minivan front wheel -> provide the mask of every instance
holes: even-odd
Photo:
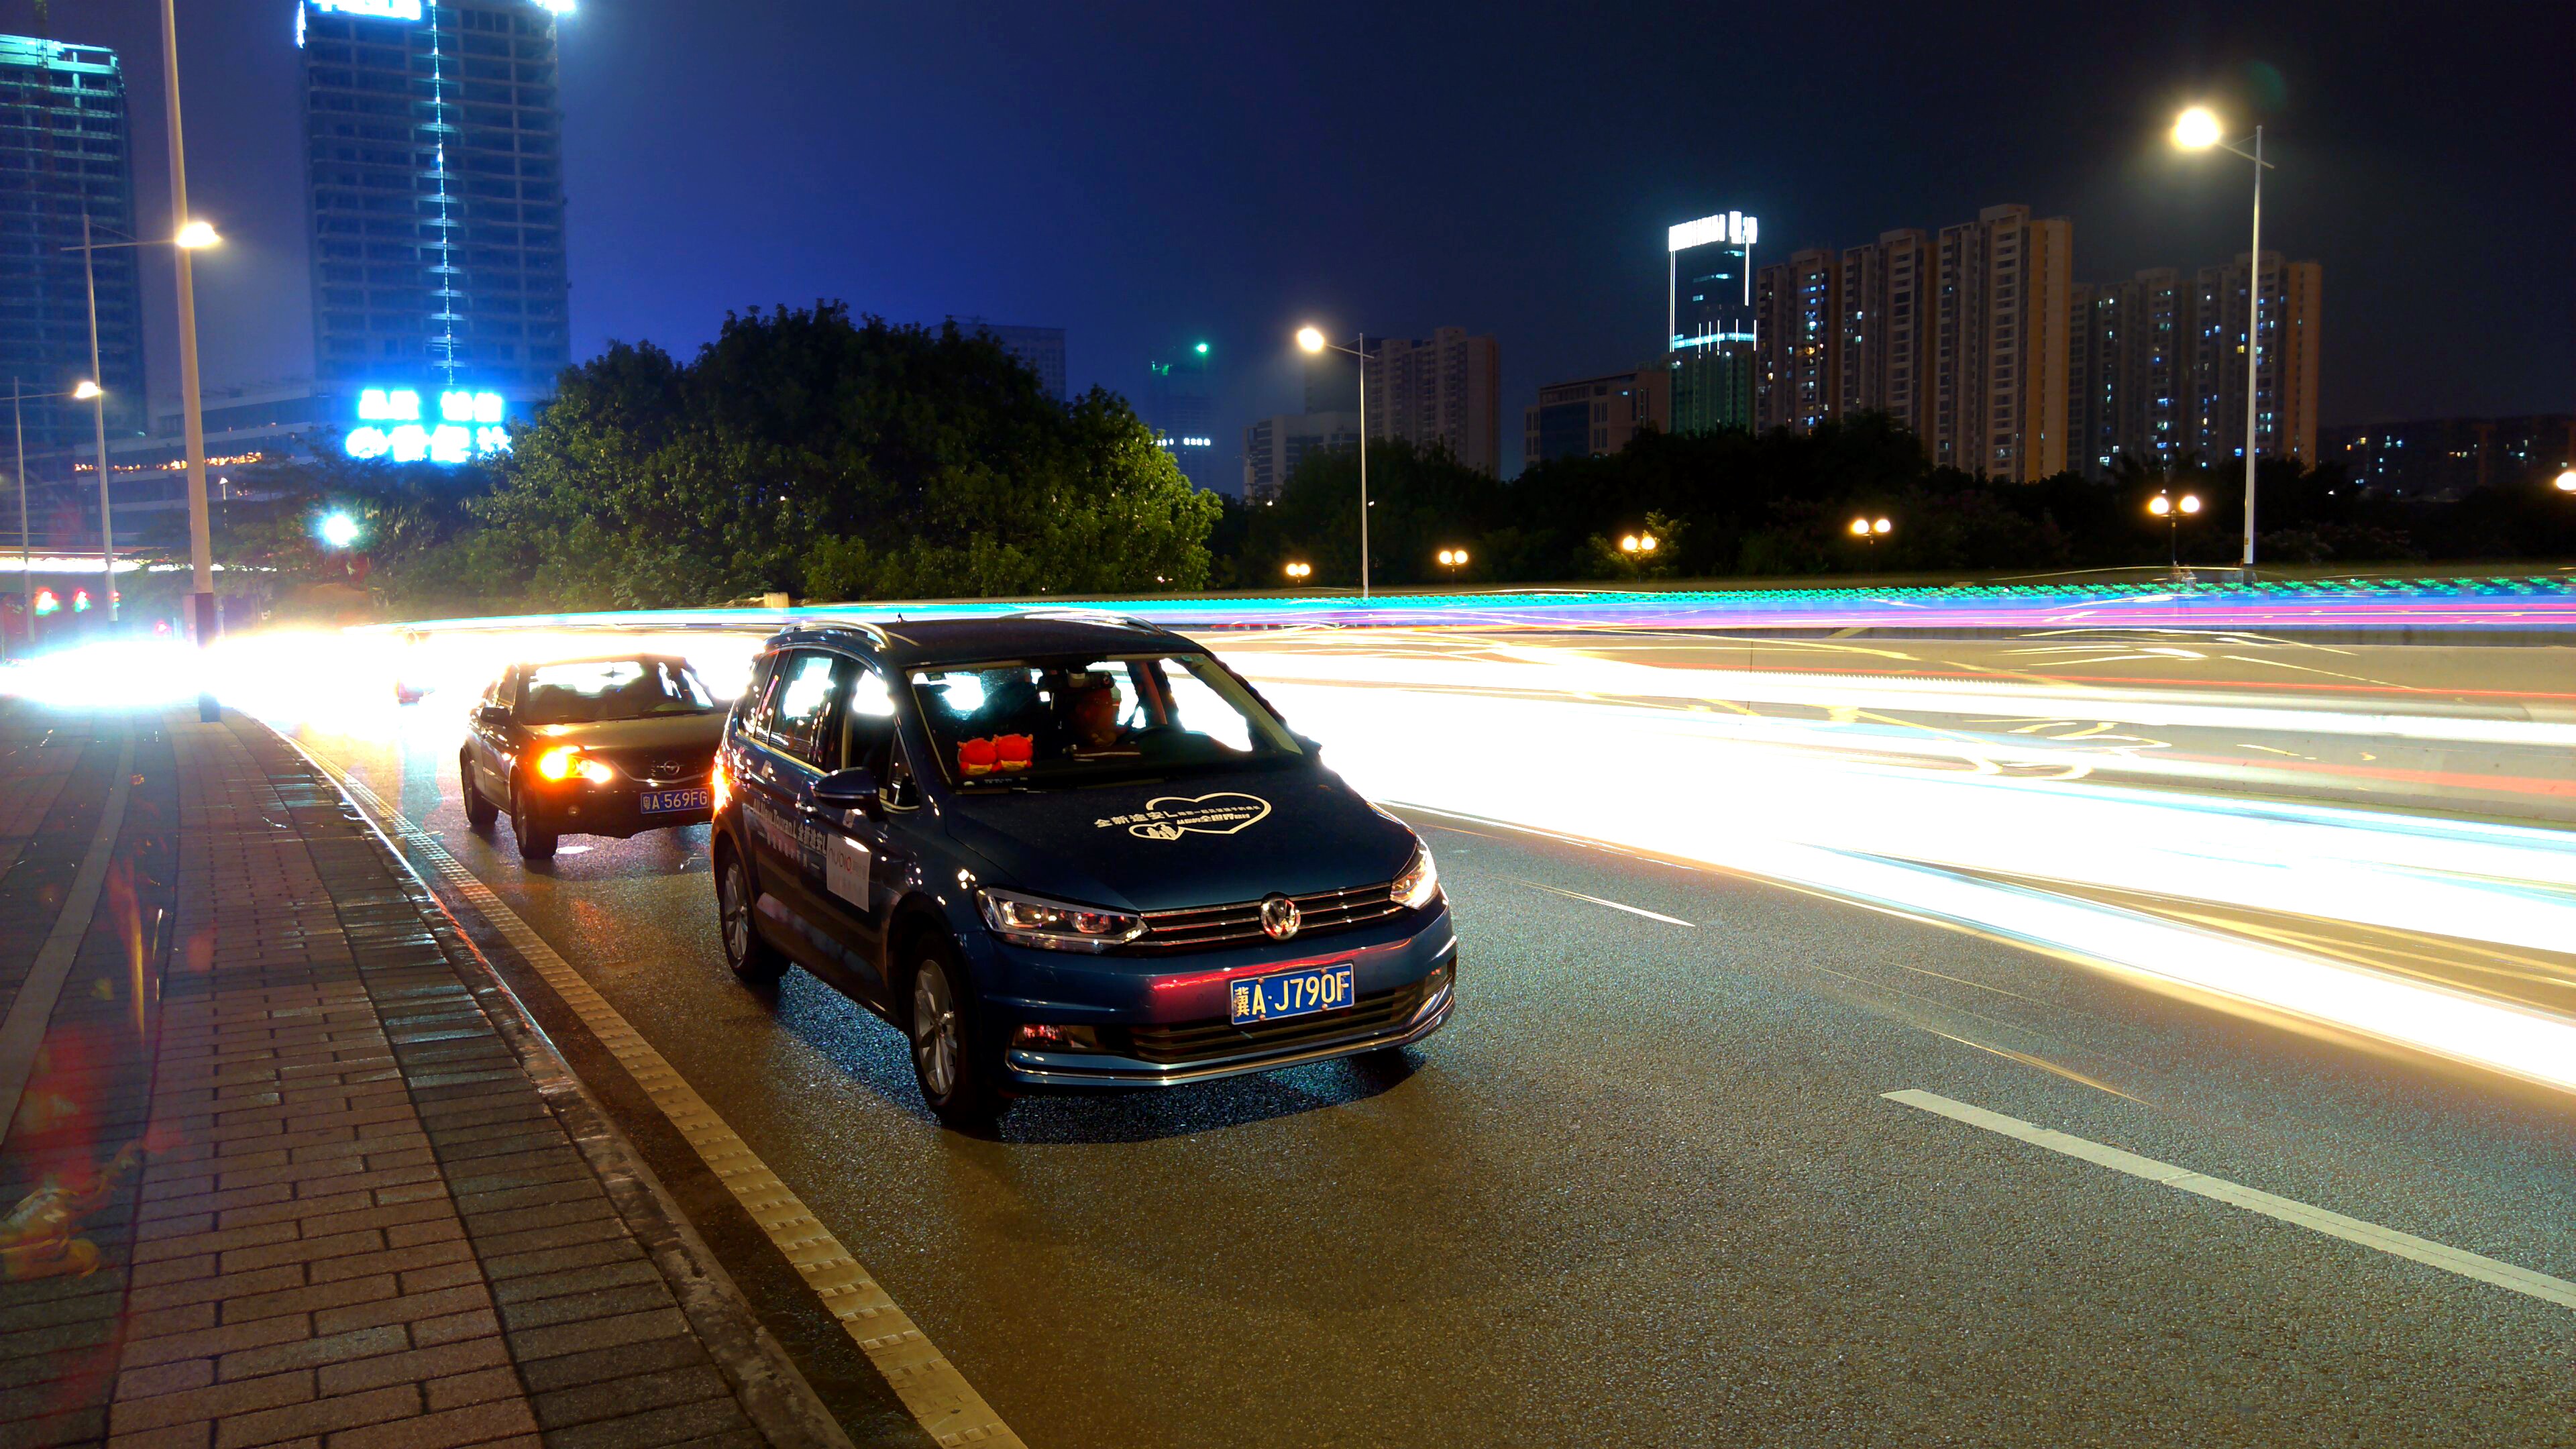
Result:
[[[1007,1105],[999,1090],[995,1067],[976,1046],[971,1003],[965,992],[963,973],[951,957],[933,945],[924,949],[911,974],[909,1028],[916,1079],[927,1105],[950,1127],[973,1128],[991,1124]]]

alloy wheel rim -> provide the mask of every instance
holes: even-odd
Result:
[[[737,966],[747,958],[747,942],[744,937],[747,924],[747,912],[743,903],[745,893],[742,882],[742,868],[738,862],[729,862],[721,883],[719,898],[720,923],[729,957]]]
[[[958,1049],[956,1015],[941,971],[927,963],[916,975],[913,1008],[916,1064],[933,1096],[944,1096],[950,1091],[956,1076]]]

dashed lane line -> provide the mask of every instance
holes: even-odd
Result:
[[[1696,923],[1642,908],[1516,876],[1505,877],[1551,894],[1600,906],[1668,924],[1696,930]]]
[[[939,1445],[1013,1449],[1023,1443],[857,1260],[673,1067],[577,971],[433,836],[343,769],[306,751],[350,796],[432,862],[442,882],[481,913],[629,1073],[805,1281],[926,1431]]]
[[[2568,1308],[2576,1308],[2576,1283],[2170,1164],[2034,1124],[1925,1091],[1908,1089],[1881,1094],[1887,1099],[2123,1173],[2235,1206],[2327,1235]]]

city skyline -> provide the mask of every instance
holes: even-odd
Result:
[[[619,337],[689,351],[733,308],[831,295],[892,318],[971,314],[1058,322],[1072,338],[1070,391],[1098,383],[1138,399],[1147,360],[1174,334],[1208,337],[1227,358],[1216,433],[1299,406],[1294,325],[1412,337],[1451,323],[1502,340],[1507,409],[1552,380],[1611,374],[1649,355],[1663,228],[1726,207],[1763,216],[1769,260],[1813,239],[1869,237],[1892,218],[1960,216],[2000,194],[2077,223],[2076,277],[2115,278],[2185,257],[2218,261],[2242,251],[2243,166],[2170,151],[2162,131],[2177,103],[2208,98],[2230,117],[2261,117],[2280,170],[2268,195],[2266,247],[2337,271],[2324,316],[2337,341],[2319,401],[2320,422],[2562,411],[2576,355],[2563,324],[2571,284],[2549,241],[2569,228],[2564,188],[2532,187],[2528,147],[2471,145],[2471,137],[2574,135],[2560,90],[2512,78],[2550,48],[2493,46],[2505,25],[2450,27],[2421,46],[2333,34],[2285,12],[2238,22],[2190,16],[2086,65],[2113,23],[2062,21],[1988,38],[1987,56],[1942,51],[1962,77],[2016,65],[2034,79],[2012,104],[1942,105],[1938,127],[1911,118],[1941,87],[1908,81],[1857,98],[1787,147],[1721,144],[1737,112],[1788,106],[1805,80],[1750,76],[1725,108],[1700,106],[1590,171],[1527,170],[1633,122],[1673,64],[1614,28],[1579,41],[1527,119],[1504,119],[1456,176],[1399,176],[1347,145],[1359,135],[1337,98],[1385,79],[1384,65],[1324,66],[1272,16],[1159,24],[1144,11],[1088,25],[1045,13],[857,18],[789,5],[745,17],[651,16],[594,3],[565,19],[562,50],[573,357]],[[301,127],[288,3],[230,0],[183,9],[195,191],[229,245],[198,263],[209,386],[292,375],[309,309],[268,304],[305,277],[299,176],[274,175]],[[131,58],[141,227],[161,221],[158,68],[151,7],[136,1],[52,12],[56,38],[116,46]],[[722,35],[777,71],[750,97],[695,74],[689,58]],[[1499,65],[1548,43],[1534,12],[1502,11],[1462,59]],[[2473,211],[2484,263],[2425,306],[2417,288]],[[1110,82],[1158,65],[1182,75],[1166,105],[1120,104]],[[1836,44],[1858,72],[1891,65],[1897,46],[1865,35]],[[867,95],[822,77],[827,55],[870,54]],[[783,126],[820,138],[792,155],[767,154],[755,137]],[[1749,17],[1745,44],[1787,43],[1792,19]],[[168,321],[156,317],[146,350],[165,396]],[[1210,72],[1249,57],[1266,84],[1218,86]],[[1443,76],[1405,106],[1437,107],[1465,81]],[[145,257],[145,298],[158,307],[167,264]],[[2403,77],[2418,103],[2391,116],[2381,95]],[[959,95],[931,97],[917,75],[963,76]],[[31,29],[27,0],[8,0],[0,28]],[[2431,350],[2456,363],[2429,377],[2406,361]],[[1518,470],[1520,430],[1505,429],[1503,472]]]

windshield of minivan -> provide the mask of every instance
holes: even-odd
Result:
[[[1203,655],[1163,654],[980,663],[913,669],[908,676],[945,774],[960,786],[1069,784],[1124,775],[1173,776],[1296,758],[1303,753],[1293,735],[1238,681]]]
[[[617,721],[709,712],[717,706],[687,664],[674,660],[636,658],[550,664],[531,669],[517,717],[522,724],[541,725]]]

